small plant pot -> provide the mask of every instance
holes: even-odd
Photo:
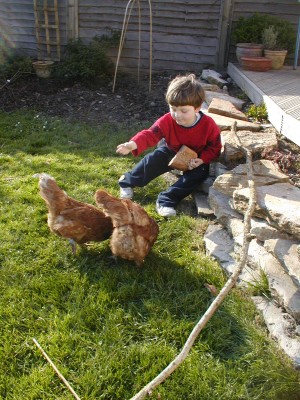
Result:
[[[34,69],[38,77],[45,78],[46,78],[50,77],[51,73],[51,70],[54,63],[53,61],[36,61],[32,63]]]
[[[262,57],[263,55],[263,46],[262,44],[250,43],[238,43],[236,46],[236,56],[239,64],[241,65],[241,57]]]
[[[265,49],[264,52],[264,56],[272,61],[272,69],[277,70],[282,68],[287,54],[287,50],[269,50]]]
[[[243,69],[252,71],[263,72],[270,70],[272,67],[272,60],[269,59],[265,57],[242,57],[241,60],[241,65]]]

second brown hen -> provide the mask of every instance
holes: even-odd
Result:
[[[135,261],[138,266],[142,265],[146,256],[150,251],[157,238],[159,232],[159,228],[157,224],[140,205],[128,199],[120,199],[111,195],[104,190],[99,189],[95,195],[96,204],[112,219],[114,228],[110,242],[111,249],[114,256],[118,256],[124,259]]]
[[[82,245],[91,242],[98,242],[106,240],[111,236],[113,229],[112,221],[110,217],[105,215],[98,207],[82,202],[76,200],[68,196],[57,184],[54,178],[45,173],[33,175],[39,178],[40,195],[45,200],[48,210],[48,217],[47,221],[49,227],[52,232],[69,240],[71,244],[73,253],[76,253],[76,244]]]

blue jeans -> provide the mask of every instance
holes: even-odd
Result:
[[[174,168],[167,166],[176,153],[169,149],[166,145],[162,145],[146,155],[132,170],[126,173],[120,178],[119,183],[120,187],[124,188],[129,187],[143,187],[157,177],[173,169]],[[192,170],[188,170],[181,175],[177,181],[166,190],[159,193],[157,200],[160,206],[175,208],[180,201],[189,195],[198,187],[199,183],[205,180],[209,173],[209,164],[203,164]]]

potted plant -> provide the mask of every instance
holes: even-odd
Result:
[[[256,13],[248,17],[241,17],[234,23],[232,32],[232,36],[233,42],[236,47],[236,57],[239,64],[242,65],[241,57],[263,57],[263,46],[261,42],[261,32],[265,26],[264,16],[258,13]]]
[[[263,46],[262,38],[264,30],[274,25],[274,28],[277,32],[277,47],[287,50],[288,53],[293,52],[296,38],[296,33],[292,24],[288,21],[275,16],[264,14],[256,13],[248,17],[241,17],[234,23],[232,33],[232,40],[236,47],[236,55],[239,62],[241,57],[261,57],[263,54]],[[260,53],[255,54],[251,54],[249,48],[260,45]],[[250,44],[253,46],[246,46]]]
[[[262,34],[262,42],[264,46],[264,56],[272,61],[272,68],[277,70],[282,68],[288,51],[284,49],[279,46],[277,38],[279,33],[273,25],[272,25],[267,28],[265,28]]]

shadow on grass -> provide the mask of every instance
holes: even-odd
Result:
[[[148,326],[152,324],[154,335],[163,336],[175,343],[179,352],[193,328],[208,308],[214,299],[204,286],[205,281],[201,273],[194,273],[187,268],[165,257],[156,254],[154,250],[148,255],[142,267],[137,267],[134,262],[118,259],[117,263],[110,258],[111,254],[107,244],[102,245],[101,255],[95,251],[85,250],[79,253],[78,262],[79,273],[86,276],[91,286],[96,285],[100,292],[106,293],[117,308],[121,308],[126,316],[124,323],[143,324]],[[221,360],[234,359],[247,352],[246,338],[247,333],[228,308],[225,300],[201,333],[198,345]],[[137,341],[142,340],[144,336],[142,330],[134,336]]]

